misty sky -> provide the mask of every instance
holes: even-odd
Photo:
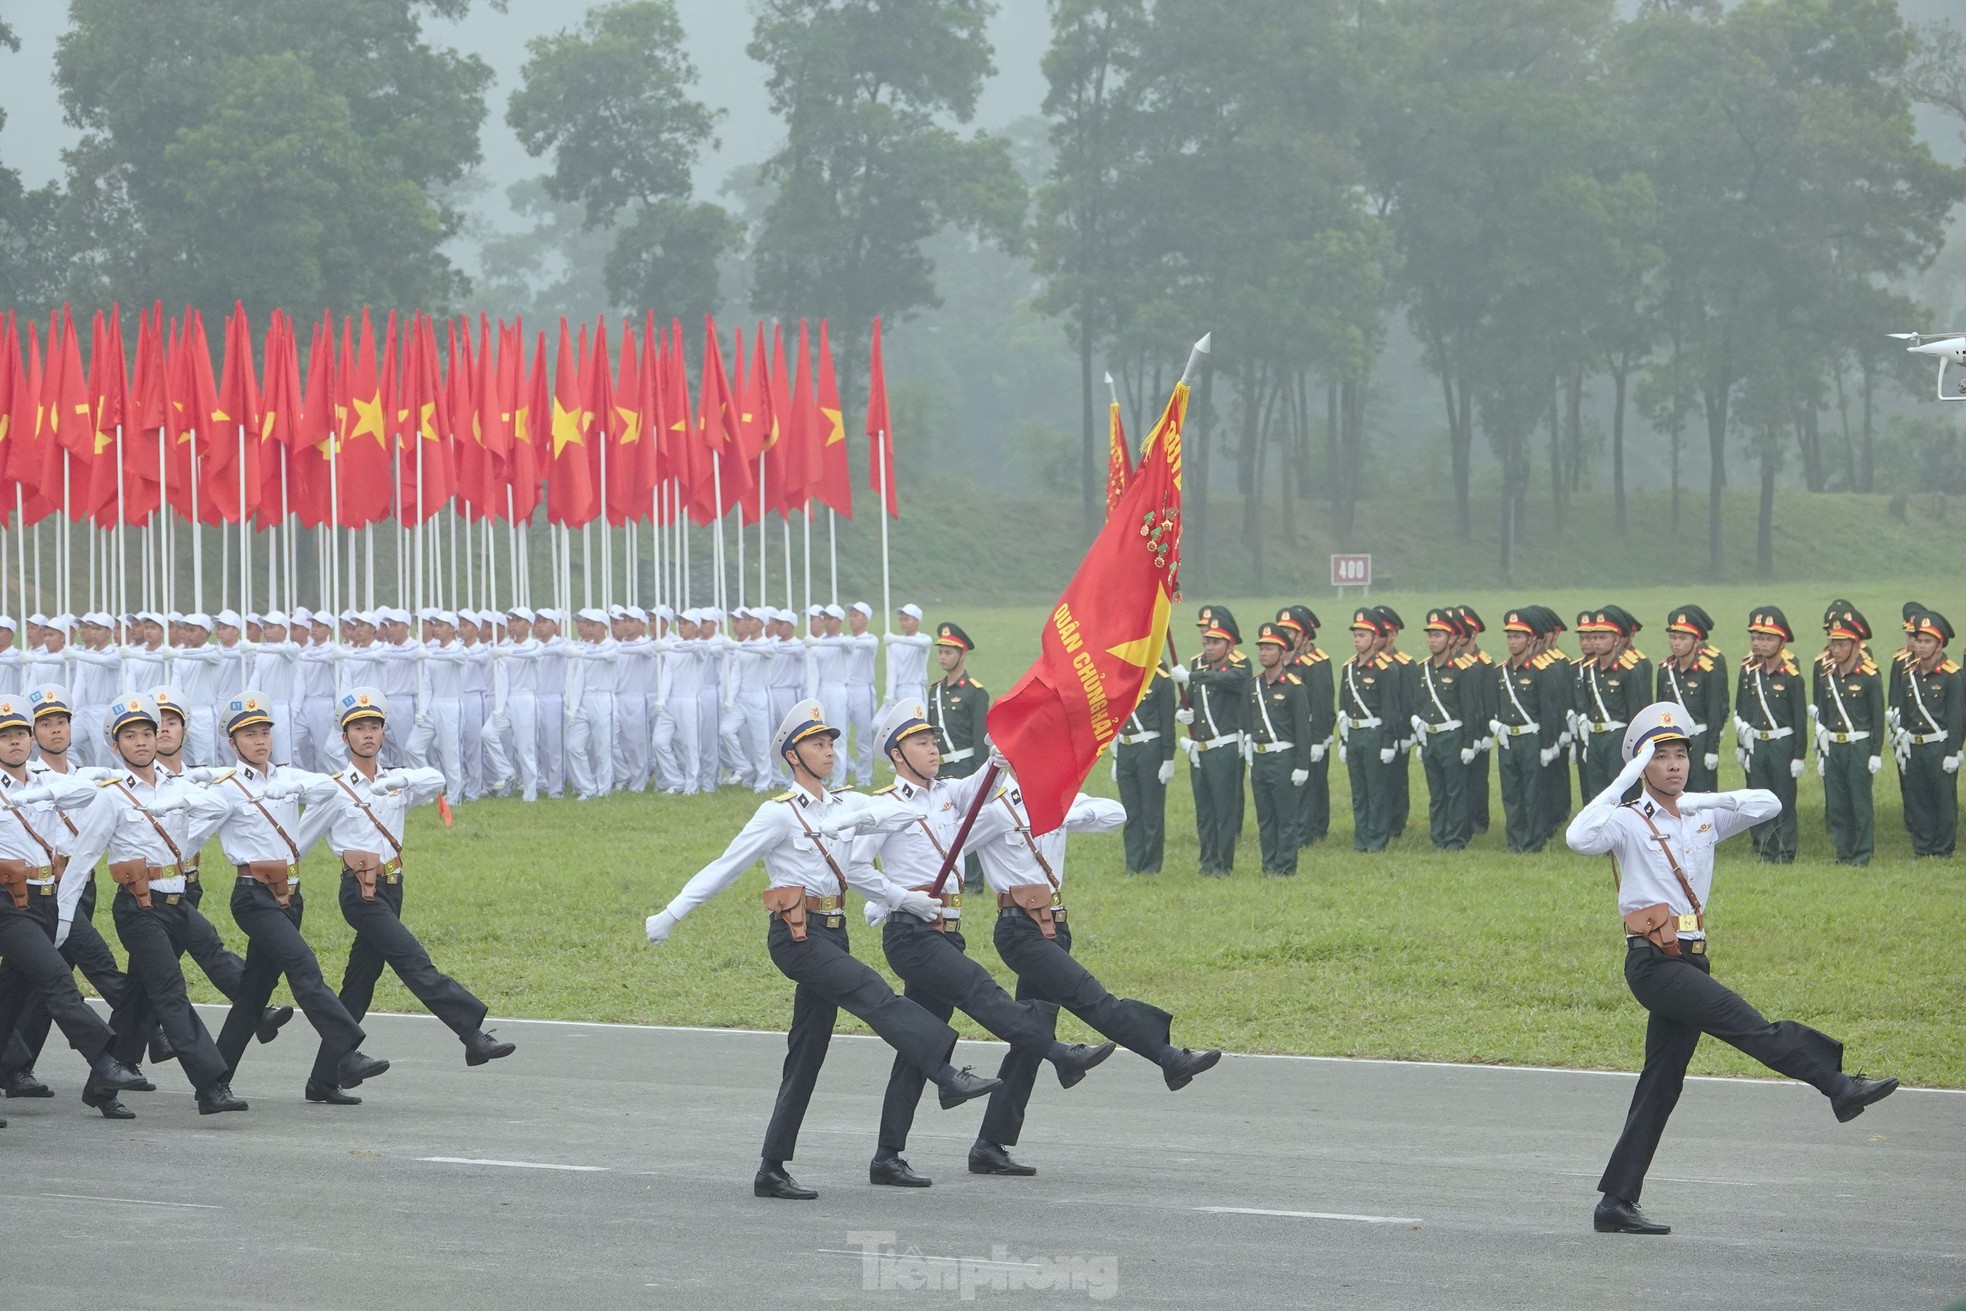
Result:
[[[733,168],[760,161],[774,149],[780,131],[763,94],[765,70],[744,53],[752,23],[749,5],[739,0],[677,0],[690,55],[700,70],[699,98],[727,113],[717,129],[722,148],[698,167],[698,189],[712,200]],[[498,226],[512,226],[503,197],[508,184],[546,171],[546,162],[528,157],[504,122],[505,103],[516,86],[529,38],[575,25],[583,9],[565,0],[512,0],[504,15],[478,4],[464,23],[425,19],[431,41],[478,54],[494,68],[498,80],[488,96],[481,177],[488,186],[479,218]],[[0,104],[8,118],[0,133],[0,162],[21,172],[24,183],[35,188],[59,177],[62,152],[78,135],[64,123],[52,79],[55,43],[68,24],[66,5],[54,0],[0,0],[0,8],[22,41],[19,55],[0,53]],[[1039,64],[1050,36],[1046,0],[1002,0],[991,30],[999,70],[982,99],[976,125],[992,128],[1040,111],[1045,88]]]

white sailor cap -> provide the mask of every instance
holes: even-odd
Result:
[[[47,619],[42,626],[54,630],[68,636],[72,631],[74,622],[69,615],[57,615]]]
[[[696,624],[701,622],[702,616],[702,611],[695,607],[689,607],[680,612],[678,617],[681,621]]]
[[[421,622],[429,622],[437,620],[440,616],[440,611],[434,606],[424,606],[416,612],[416,619]]]
[[[80,624],[91,626],[110,627],[113,623],[113,619],[108,614],[95,611],[86,611],[77,619]]]
[[[264,617],[261,612],[253,611],[248,611],[244,616],[245,624],[254,625],[261,625],[264,621]],[[132,615],[131,618],[136,619],[141,617]]]
[[[124,693],[108,707],[105,716],[105,734],[112,738],[124,726],[139,722],[148,722],[154,727],[160,723],[159,710],[154,699],[143,693]]]
[[[45,684],[27,689],[26,698],[36,721],[45,714],[70,714],[69,695],[65,686],[56,684]]]
[[[354,613],[356,621],[371,627],[378,627],[382,621],[382,613],[378,610],[361,610]]]
[[[845,620],[845,610],[837,604],[829,604],[824,609],[825,616],[829,618]]]
[[[155,702],[160,711],[168,710],[177,714],[180,720],[188,722],[189,718],[184,698],[177,689],[167,685],[160,685],[147,690],[147,694]]]
[[[455,628],[458,624],[458,613],[448,610],[438,610],[431,616],[435,621]]]
[[[621,603],[616,603],[607,607],[607,614],[610,619],[622,619],[628,617],[626,609]]]
[[[824,606],[816,603],[808,605],[806,612],[807,617],[812,618],[816,618],[823,617],[826,611]]]
[[[243,627],[242,618],[237,612],[229,608],[222,608],[215,616],[217,626],[227,626],[236,628]]]
[[[155,611],[140,611],[136,617],[143,621],[157,624],[160,628],[165,624],[166,618],[162,613]]]
[[[27,618],[27,623],[33,626],[45,626],[47,621],[47,616],[39,612],[33,612]]]
[[[536,613],[527,606],[516,605],[508,609],[507,616],[530,624],[536,620]]]
[[[242,692],[227,702],[223,712],[225,731],[229,736],[246,727],[257,725],[272,726],[271,703],[265,693],[255,690],[248,690]]]
[[[166,617],[170,623],[175,624],[181,623],[184,618],[184,613],[177,610],[171,610],[166,613]]]
[[[183,616],[182,623],[187,626],[193,626],[201,628],[208,632],[213,628],[213,621],[209,616],[201,612],[189,612]]]
[[[657,604],[653,612],[656,617],[665,621],[673,621],[676,617],[676,613],[673,608],[666,604]]]
[[[730,612],[730,616],[733,620],[752,617],[753,612],[749,606],[739,605],[732,608]]]
[[[634,621],[646,623],[649,618],[648,612],[636,604],[624,607],[626,617]]]
[[[702,608],[699,615],[699,622],[720,623],[724,621],[724,612],[715,606]]]
[[[918,605],[912,603],[908,603],[898,608],[897,613],[911,617],[919,621],[923,619],[924,613]]]
[[[1634,759],[1645,742],[1670,740],[1689,741],[1694,720],[1682,704],[1671,701],[1661,701],[1649,705],[1634,715],[1625,732],[1623,740],[1623,759],[1628,762]]]
[[[385,622],[395,623],[407,626],[412,622],[412,616],[408,610],[400,607],[380,607],[377,612],[379,619]]]
[[[338,723],[344,729],[354,721],[365,718],[386,720],[388,709],[387,699],[378,688],[365,686],[351,689],[338,699]]]
[[[772,754],[774,759],[781,758],[785,752],[800,743],[821,735],[836,739],[841,731],[826,724],[824,708],[817,699],[796,702],[781,721],[772,739]]]
[[[858,612],[864,616],[871,619],[873,612],[870,604],[864,601],[856,601],[848,609]]]
[[[272,626],[284,628],[288,626],[288,616],[278,609],[265,612],[259,619],[263,626]]]
[[[876,740],[883,755],[893,750],[906,738],[921,732],[932,732],[932,725],[927,721],[925,704],[916,698],[903,702],[897,702],[882,720],[876,731]]]

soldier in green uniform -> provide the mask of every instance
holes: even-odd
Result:
[[[1954,851],[1957,822],[1956,776],[1961,762],[1962,740],[1966,740],[1966,688],[1958,664],[1944,654],[1955,631],[1945,618],[1934,611],[1920,611],[1912,617],[1907,646],[1911,656],[1899,683],[1897,708],[1899,713],[1898,762],[1905,793],[1904,819],[1916,857],[1950,857]]]
[[[1189,691],[1189,704],[1176,712],[1176,720],[1191,731],[1184,744],[1191,761],[1190,777],[1195,801],[1200,874],[1210,877],[1230,875],[1243,820],[1244,786],[1242,747],[1244,709],[1251,672],[1246,656],[1237,650],[1241,639],[1235,620],[1226,607],[1212,606],[1202,609],[1202,651],[1183,672]]]
[[[1688,792],[1717,792],[1721,736],[1729,715],[1729,698],[1724,655],[1708,643],[1714,624],[1710,615],[1697,605],[1688,604],[1671,611],[1667,626],[1669,653],[1657,668],[1655,699],[1680,704],[1693,716],[1694,723],[1688,726],[1689,754]]]
[[[1472,830],[1475,835],[1487,833],[1490,822],[1490,762],[1497,743],[1488,727],[1495,714],[1494,696],[1499,688],[1493,675],[1497,664],[1479,645],[1480,635],[1486,631],[1485,623],[1471,606],[1464,604],[1450,608],[1461,632],[1455,655],[1466,664],[1473,676],[1470,684],[1475,703],[1468,708],[1474,717],[1468,724],[1476,739],[1473,744],[1476,754],[1470,768],[1469,798]]]
[[[1885,671],[1886,716],[1894,757],[1897,764],[1901,804],[1907,814],[1911,809],[1910,786],[1905,769],[1904,740],[1907,732],[1901,722],[1900,707],[1907,671],[1916,661],[1911,648],[1911,637],[1916,629],[1916,617],[1925,612],[1926,607],[1918,601],[1906,601],[1901,610],[1901,622],[1904,638],[1901,646],[1891,657]]]
[[[1548,753],[1557,746],[1562,721],[1541,722],[1543,670],[1537,665],[1539,630],[1533,606],[1507,611],[1503,629],[1509,657],[1484,675],[1495,684],[1490,700],[1494,708],[1488,725],[1495,743],[1500,777],[1507,849],[1513,854],[1541,851],[1548,837],[1543,787]]]
[[[1605,606],[1579,617],[1578,629],[1586,658],[1578,667],[1576,709],[1583,748],[1580,758],[1580,791],[1586,796],[1595,796],[1617,776],[1621,767],[1623,730],[1637,712],[1651,702],[1653,678],[1650,663],[1631,643],[1641,625],[1620,606]]]
[[[933,644],[935,655],[944,677],[930,686],[927,699],[928,719],[935,729],[940,755],[939,777],[956,781],[976,773],[988,754],[986,718],[990,702],[989,693],[966,671],[966,656],[976,648],[959,624],[945,622],[938,624]],[[980,860],[974,853],[964,856],[965,889],[978,892],[984,884]]]
[[[1779,608],[1768,606],[1753,610],[1749,624],[1750,653],[1741,664],[1735,698],[1737,741],[1749,788],[1762,788],[1774,793],[1782,803],[1781,813],[1752,827],[1751,836],[1757,855],[1765,862],[1791,864],[1797,851],[1796,781],[1804,768],[1807,694],[1797,661],[1785,645],[1794,640],[1794,631]]]
[[[1473,831],[1468,790],[1474,754],[1469,710],[1471,678],[1452,652],[1459,629],[1450,609],[1429,610],[1424,628],[1429,658],[1419,664],[1419,693],[1408,720],[1419,747],[1429,794],[1429,829],[1434,851],[1464,851]]]
[[[1259,671],[1249,682],[1243,721],[1245,725],[1245,752],[1257,818],[1264,877],[1294,877],[1298,860],[1297,833],[1301,790],[1308,782],[1312,732],[1306,691],[1298,676],[1288,668],[1295,635],[1276,622],[1261,625],[1258,640]]]
[[[1846,607],[1829,620],[1826,658],[1815,663],[1810,714],[1814,722],[1819,772],[1824,780],[1826,815],[1838,863],[1867,867],[1874,850],[1873,777],[1881,770],[1884,727],[1883,678],[1863,646],[1873,635],[1867,619],[1853,607]]]
[[[1556,744],[1541,751],[1544,767],[1543,800],[1545,807],[1545,841],[1566,825],[1570,814],[1572,755],[1576,739],[1574,693],[1577,663],[1560,645],[1561,636],[1568,629],[1554,609],[1540,605],[1528,607],[1533,621],[1539,623],[1539,643],[1534,658],[1542,677],[1539,690],[1545,702],[1538,722],[1562,726]]]
[[[1393,792],[1389,817],[1391,838],[1404,835],[1410,815],[1410,756],[1418,746],[1417,738],[1410,735],[1410,715],[1419,695],[1419,665],[1410,656],[1398,650],[1397,644],[1404,627],[1403,619],[1389,606],[1372,607],[1380,623],[1379,649],[1389,660],[1399,685],[1405,712],[1399,720],[1388,724],[1397,737],[1397,768],[1391,776]]]
[[[1166,790],[1174,771],[1173,757],[1176,749],[1176,688],[1163,665],[1151,671],[1138,704],[1121,729],[1112,748],[1114,776],[1127,817],[1123,833],[1127,873],[1147,875],[1159,874],[1163,863]]]
[[[1405,769],[1398,747],[1407,718],[1402,675],[1382,647],[1385,631],[1376,607],[1356,610],[1350,628],[1355,652],[1337,679],[1337,717],[1341,760],[1347,764],[1352,797],[1355,852],[1383,852],[1391,837],[1395,774]]]
[[[1279,612],[1275,622],[1295,637],[1288,665],[1305,690],[1310,728],[1309,780],[1298,790],[1299,806],[1295,843],[1300,850],[1322,840],[1328,833],[1330,817],[1329,768],[1335,729],[1333,668],[1328,654],[1317,647],[1315,639],[1321,621],[1307,605],[1289,605]]]

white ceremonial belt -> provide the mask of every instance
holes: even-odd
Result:
[[[1462,727],[1462,721],[1458,719],[1451,719],[1438,724],[1423,723],[1422,728],[1429,735],[1434,735]]]
[[[1253,744],[1253,749],[1256,753],[1269,754],[1290,750],[1294,748],[1294,741],[1280,741],[1278,742]]]
[[[1942,743],[1947,740],[1948,734],[1944,732],[1921,735],[1913,734],[1907,736],[1908,742],[1913,745],[1921,745],[1933,743]]]
[[[1754,740],[1763,741],[1791,737],[1794,731],[1792,727],[1785,726],[1780,728],[1768,730],[1758,729],[1750,729],[1750,735]]]
[[[1242,734],[1238,732],[1223,735],[1213,739],[1201,742],[1199,749],[1204,751],[1226,746],[1240,745]]]
[[[1373,728],[1381,726],[1383,720],[1377,716],[1362,718],[1341,716],[1341,720],[1348,728],[1353,729]]]
[[[1136,734],[1128,735],[1123,734],[1118,736],[1117,741],[1122,744],[1130,745],[1142,743],[1158,739],[1161,735],[1159,731],[1151,730]]]
[[[151,892],[164,893],[182,893],[186,891],[186,879],[180,876],[157,880],[151,880],[148,885]]]
[[[1536,733],[1540,731],[1540,725],[1534,722],[1519,725],[1498,724],[1502,736],[1510,738]]]
[[[1826,740],[1835,744],[1845,744],[1867,740],[1870,736],[1869,730],[1855,730],[1848,732],[1830,732],[1825,734]]]
[[[1626,727],[1625,721],[1606,720],[1601,722],[1587,720],[1585,726],[1590,733],[1601,734],[1622,729]]]
[[[975,754],[975,748],[966,748],[959,751],[946,752],[940,755],[940,760],[944,763],[954,763],[972,758]]]

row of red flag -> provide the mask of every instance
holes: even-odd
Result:
[[[96,311],[86,369],[72,312],[66,307],[22,336],[12,311],[0,318],[0,523],[19,506],[23,525],[56,513],[106,526],[145,523],[164,505],[196,522],[272,524],[294,515],[303,526],[357,527],[390,519],[419,524],[448,504],[469,518],[530,520],[543,501],[551,524],[714,521],[738,509],[744,523],[803,513],[815,502],[851,517],[852,488],[828,324],[821,320],[815,344],[801,319],[788,368],[786,329],[758,323],[748,354],[742,328],[732,334],[728,369],[718,327],[707,315],[693,389],[680,322],[623,322],[611,345],[606,320],[572,330],[562,316],[551,367],[545,331],[529,347],[521,322],[468,320],[388,313],[379,352],[371,312],[315,323],[303,372],[296,323],[276,309],[258,345],[242,305],[227,319],[216,378],[203,319],[195,309],[168,320],[160,304],[140,315],[134,358],[125,355],[120,310]],[[878,318],[869,354],[869,484],[899,517]]]

